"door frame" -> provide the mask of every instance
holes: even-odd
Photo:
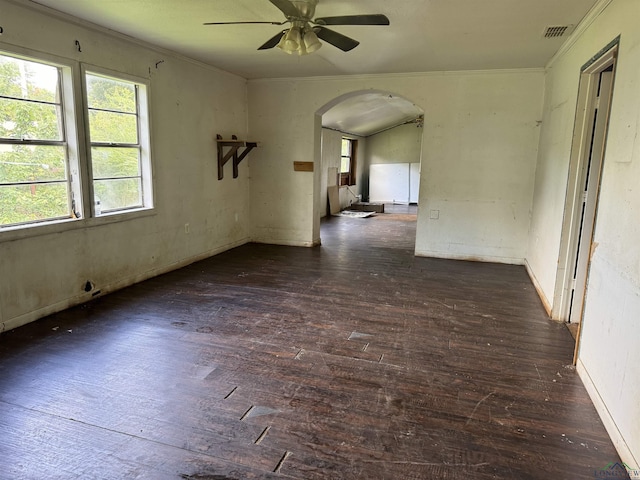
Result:
[[[565,322],[569,321],[576,264],[582,224],[584,187],[590,162],[594,123],[594,113],[601,73],[613,67],[612,89],[615,81],[615,71],[620,37],[618,37],[590,59],[581,69],[575,120],[565,200],[563,221],[553,306],[552,317]],[[601,152],[602,159],[599,170],[589,175],[597,175],[597,181],[590,182],[589,189],[596,189],[590,195],[595,203],[592,218],[586,220],[593,222],[593,231],[595,230],[598,196],[606,142],[611,99],[609,94],[604,129],[604,139]],[[588,282],[588,267],[593,247],[592,238],[588,238],[589,254],[586,258],[587,266],[586,281],[583,298],[586,299]],[[576,338],[576,348],[574,356],[574,363],[577,358],[580,334],[580,326]],[[575,314],[581,320],[583,308],[579,313]]]

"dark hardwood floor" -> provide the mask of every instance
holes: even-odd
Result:
[[[386,208],[388,213],[365,219],[335,217],[322,222],[322,248],[298,248],[250,244],[0,335],[0,479],[280,479],[568,479],[592,479],[618,457],[579,378],[571,365],[574,341],[564,325],[548,320],[523,267],[413,257],[416,219],[409,207]]]

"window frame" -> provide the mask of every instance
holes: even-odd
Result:
[[[154,209],[154,186],[151,149],[151,118],[149,108],[150,83],[147,79],[89,64],[82,64],[81,66],[84,130],[86,141],[88,197],[88,203],[91,217],[99,218],[123,215],[131,213],[149,211]],[[90,120],[87,87],[87,75],[103,77],[115,81],[134,84],[136,93],[136,110],[138,143],[141,195],[141,205],[119,208],[106,211],[98,211],[94,183],[92,147],[125,147],[129,148],[134,144],[126,144],[114,142],[92,142],[90,135]]]
[[[358,140],[344,135],[341,138],[341,150],[339,174],[338,182],[339,186],[352,186],[356,185],[357,148]],[[350,147],[350,155],[342,155],[342,141],[348,140]],[[342,172],[342,159],[349,158],[349,172]]]
[[[0,226],[0,243],[8,242],[40,236],[62,233],[99,225],[112,224],[157,215],[155,204],[155,193],[156,181],[153,175],[151,143],[152,132],[150,105],[151,91],[149,79],[88,64],[73,59],[0,42],[0,54],[39,63],[52,65],[61,69],[63,112],[63,121],[66,129],[68,176],[71,188],[70,197],[75,203],[75,216],[61,218]],[[111,214],[94,216],[91,166],[88,150],[88,116],[86,108],[86,95],[84,76],[85,69],[107,76],[144,85],[146,94],[141,96],[140,105],[141,116],[147,127],[140,132],[140,141],[144,144],[145,155],[143,184],[149,202],[142,208],[124,210]]]
[[[4,44],[0,50],[0,55],[39,64],[57,68],[59,73],[58,77],[60,98],[59,108],[61,109],[59,120],[61,124],[60,128],[62,136],[61,140],[32,140],[4,139],[0,140],[0,144],[7,145],[62,146],[65,153],[65,166],[66,170],[64,180],[55,182],[65,184],[69,211],[68,215],[47,218],[3,225],[0,225],[0,239],[7,237],[7,232],[24,231],[32,231],[33,228],[72,222],[76,222],[84,217],[82,176],[81,168],[82,162],[81,158],[78,122],[78,100],[75,78],[77,79],[78,63],[61,57],[18,47],[7,48]],[[8,182],[8,184],[19,184],[22,182]],[[11,240],[14,235],[8,235]]]

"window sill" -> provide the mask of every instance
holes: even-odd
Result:
[[[102,215],[98,217],[93,217],[81,219],[67,219],[57,220],[33,224],[26,226],[17,226],[0,228],[0,243],[13,241],[40,236],[56,234],[86,228],[90,228],[133,220],[145,217],[155,216],[157,213],[155,208],[142,208],[125,212],[118,212]]]

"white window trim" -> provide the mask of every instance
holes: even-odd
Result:
[[[0,42],[0,53],[60,67],[62,71],[62,89],[64,118],[67,135],[67,142],[69,169],[73,191],[76,196],[76,211],[81,213],[79,218],[66,218],[0,227],[0,243],[47,235],[63,233],[94,226],[123,222],[157,215],[155,207],[155,179],[153,175],[151,144],[151,117],[149,105],[150,91],[150,83],[148,79],[79,62],[75,60]],[[88,137],[85,133],[88,126],[88,120],[85,112],[86,96],[83,68],[93,72],[137,83],[144,86],[146,93],[140,100],[140,118],[146,122],[147,128],[140,132],[140,140],[148,159],[143,166],[143,187],[152,201],[146,207],[105,214],[98,217],[93,217],[91,168],[87,149]]]
[[[155,208],[154,200],[155,182],[153,176],[152,158],[150,134],[151,130],[151,118],[149,105],[150,83],[148,79],[121,72],[89,64],[83,63],[81,65],[83,112],[85,140],[87,160],[87,189],[88,195],[86,195],[84,204],[87,217],[102,218],[124,215],[137,212],[146,212]],[[138,95],[137,102],[139,127],[140,161],[143,202],[143,206],[103,213],[99,216],[95,214],[91,152],[91,142],[88,134],[89,130],[89,122],[86,78],[87,74],[99,75],[136,84],[142,93]]]
[[[81,166],[83,162],[78,134],[79,134],[76,117],[78,110],[77,94],[75,90],[78,68],[77,62],[50,54],[15,46],[8,48],[4,44],[0,48],[0,54],[56,67],[60,70],[62,118],[67,152],[68,184],[71,197],[76,203],[75,212],[81,212],[83,207],[82,180]],[[55,218],[12,225],[0,226],[0,241],[5,239],[6,233],[18,230],[30,231],[36,228],[57,224],[75,222],[82,219],[82,213],[79,218]]]

